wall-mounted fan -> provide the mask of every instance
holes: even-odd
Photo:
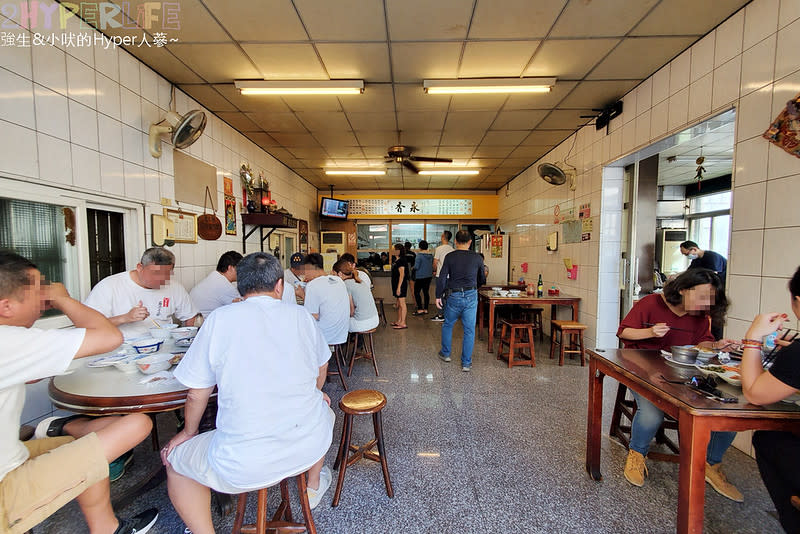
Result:
[[[420,169],[411,162],[453,163],[451,158],[444,158],[420,156],[413,155],[413,147],[401,146],[393,146],[388,149],[386,160],[387,163],[391,162],[395,162],[399,163],[416,174],[418,174]]]
[[[553,185],[562,185],[569,180],[569,188],[574,191],[576,187],[575,181],[576,173],[575,168],[567,168],[565,171],[560,165],[548,163],[543,163],[538,166],[537,170],[540,177],[545,181]]]
[[[199,110],[193,110],[181,116],[174,111],[168,112],[163,120],[157,123],[151,124],[149,130],[149,148],[151,155],[155,158],[159,158],[162,152],[161,147],[161,135],[171,134],[171,141],[176,148],[184,149],[194,143],[202,134],[206,125],[207,121],[205,113]]]

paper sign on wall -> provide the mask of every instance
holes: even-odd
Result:
[[[491,258],[503,258],[503,235],[491,235]]]

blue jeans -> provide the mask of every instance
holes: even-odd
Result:
[[[647,455],[651,443],[664,419],[664,413],[650,402],[642,397],[638,393],[631,391],[637,403],[637,409],[632,424],[630,448],[643,455]],[[711,465],[720,464],[723,455],[735,439],[736,432],[711,432],[707,453],[706,461]]]
[[[451,349],[453,328],[457,320],[461,319],[463,331],[462,353],[461,358],[462,366],[470,367],[474,343],[478,297],[477,290],[469,290],[450,293],[447,299],[444,311],[444,322],[442,328],[441,353],[446,356],[450,355]]]

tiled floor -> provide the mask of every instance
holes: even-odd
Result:
[[[351,389],[370,388],[384,392],[389,400],[383,415],[388,461],[395,492],[393,500],[386,496],[378,463],[362,461],[348,469],[340,506],[331,508],[333,486],[313,514],[319,534],[348,533],[426,533],[521,532],[663,533],[675,531],[678,465],[650,462],[649,477],[642,489],[626,483],[622,471],[626,450],[606,437],[603,443],[603,483],[590,480],[584,470],[587,371],[574,360],[560,368],[547,358],[546,347],[538,348],[537,367],[509,369],[486,352],[486,341],[476,343],[472,373],[462,373],[458,360],[461,330],[456,326],[453,363],[442,363],[437,357],[441,323],[409,317],[410,329],[398,331],[380,327],[376,339],[381,376],[376,378],[368,361],[358,361],[349,382]],[[768,513],[773,507],[751,458],[732,448],[725,456],[726,471],[745,496],[745,504],[737,504],[718,495],[707,486],[705,532],[723,534],[780,532],[779,523]],[[150,506],[159,506],[161,515],[153,533],[182,534],[184,526],[170,504],[164,483],[121,512],[128,516]],[[36,534],[86,532],[86,527],[74,502],[35,529]],[[139,446],[131,472],[111,489],[115,492],[141,478],[158,460],[147,443]],[[371,420],[365,416],[354,425],[354,442],[371,438]],[[607,429],[617,382],[606,380],[604,424]],[[343,420],[337,409],[337,423],[327,462],[332,466]],[[335,405],[344,392],[336,380],[325,386]],[[230,532],[233,517],[215,517],[217,532]],[[174,419],[168,414],[160,416],[162,439],[168,435]],[[256,515],[253,497],[247,512],[251,520]]]

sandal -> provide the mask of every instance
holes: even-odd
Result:
[[[407,329],[408,327],[407,325],[399,326],[401,325],[397,325],[393,326],[393,329]]]

